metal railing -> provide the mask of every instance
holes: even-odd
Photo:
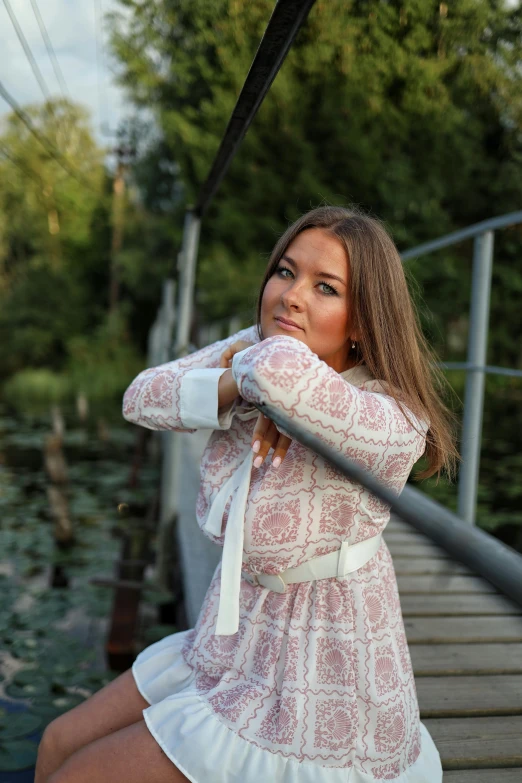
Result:
[[[278,0],[275,6],[230,119],[209,174],[200,189],[196,207],[186,209],[182,245],[177,261],[179,291],[178,296],[176,335],[174,355],[178,357],[185,355],[189,349],[189,338],[193,309],[195,273],[201,221],[246,133],[308,14],[315,0]],[[168,556],[172,521],[178,513],[178,480],[180,461],[180,441],[173,433],[165,432],[163,436],[163,466],[161,487],[160,522],[158,533],[158,579],[161,586],[168,587]]]
[[[444,366],[465,369],[467,373],[462,445],[463,461],[459,484],[459,518],[418,491],[406,486],[400,497],[389,498],[386,490],[369,474],[356,478],[358,468],[343,457],[330,452],[320,441],[294,429],[295,424],[285,421],[283,425],[296,439],[312,448],[331,462],[346,475],[358,480],[391,506],[403,518],[427,534],[458,559],[468,564],[520,603],[521,597],[522,556],[473,525],[478,478],[485,372],[493,372],[521,376],[520,371],[486,366],[486,354],[494,230],[522,222],[522,211],[499,217],[491,219],[408,250],[402,254],[403,261],[429,253],[472,237],[475,241],[469,337],[468,362]],[[186,213],[181,251],[178,256],[178,277],[179,281],[175,349],[175,357],[184,355],[189,347],[189,335],[192,318],[195,272],[201,221],[240,144],[309,12],[315,0],[278,0],[231,117],[209,175],[200,190],[196,208],[189,208]],[[172,520],[178,509],[176,475],[179,469],[179,439],[171,432],[163,432],[164,460],[162,483],[160,528],[158,532],[158,567],[160,583],[166,582]],[[278,413],[271,411],[269,416],[278,422]]]
[[[340,453],[332,449],[317,437],[309,433],[289,416],[267,404],[256,404],[257,408],[294,439],[314,451],[334,466],[339,472],[362,485],[390,506],[392,511],[442,547],[455,559],[463,563],[489,581],[500,590],[522,606],[522,555],[478,527],[471,526],[451,511],[411,486],[406,485],[399,496],[382,484],[371,474]]]
[[[445,363],[441,365],[448,369],[465,369],[466,379],[461,445],[462,462],[459,473],[458,490],[458,516],[473,526],[476,521],[476,514],[481,445],[485,379],[486,373],[522,377],[522,371],[511,368],[500,368],[486,365],[492,271],[493,265],[494,230],[508,227],[522,223],[522,211],[518,211],[489,219],[405,251],[400,255],[403,261],[419,257],[473,238],[474,244],[467,358],[467,363]]]

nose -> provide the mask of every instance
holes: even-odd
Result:
[[[296,280],[290,280],[288,285],[281,294],[281,302],[284,308],[300,311],[303,306],[303,295],[302,286],[300,286]]]

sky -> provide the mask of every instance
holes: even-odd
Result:
[[[103,13],[118,8],[117,0],[33,0],[33,4],[37,5],[48,33],[68,89],[73,100],[87,107],[90,111],[93,131],[101,146],[109,146],[113,140],[102,131],[106,128],[114,132],[123,117],[132,113],[132,108],[123,91],[115,83],[107,45],[105,45],[105,68],[97,69],[97,44],[95,7],[101,8]],[[6,89],[20,105],[45,100],[21,45],[5,6],[4,0],[0,0],[0,80]],[[60,88],[50,61],[30,0],[8,0],[52,95],[61,96]],[[0,96],[0,118],[9,112],[10,108]],[[103,42],[107,43],[107,31],[103,25]],[[98,79],[101,83],[101,101],[99,95]]]

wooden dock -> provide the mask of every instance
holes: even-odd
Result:
[[[444,783],[522,783],[522,608],[464,565],[453,560],[428,538],[394,516],[383,534],[394,562],[422,720],[432,736],[441,756],[444,772]]]

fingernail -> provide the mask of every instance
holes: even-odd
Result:
[[[280,456],[277,456],[273,461],[272,463],[273,467],[278,468],[282,461]]]
[[[256,440],[252,446],[252,449],[255,453],[259,452],[260,448],[260,441],[258,440]]]
[[[259,456],[253,461],[254,467],[259,468],[261,465],[263,461],[263,457],[261,456]]]

